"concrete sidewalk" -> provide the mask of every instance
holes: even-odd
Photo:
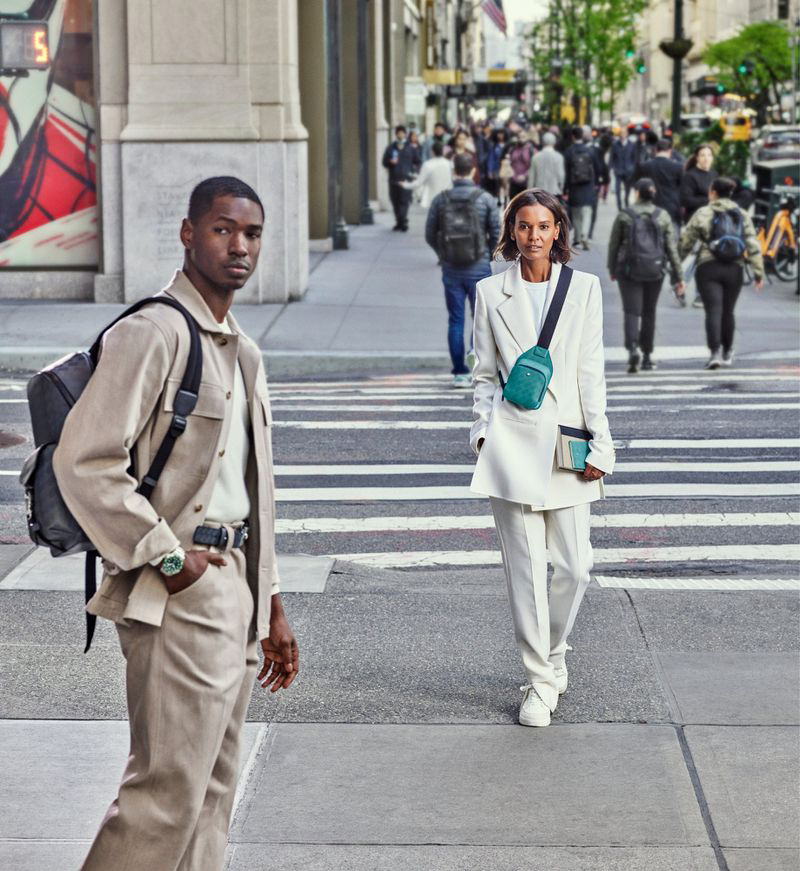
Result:
[[[423,239],[425,211],[413,208],[410,233],[390,232],[391,218],[385,213],[377,213],[375,225],[351,228],[350,250],[329,252],[315,264],[307,294],[301,301],[287,304],[234,307],[237,319],[263,350],[270,375],[281,377],[329,372],[413,371],[419,369],[450,371],[446,340],[447,320],[440,275],[435,256]],[[0,301],[0,368],[34,370],[73,350],[89,347],[98,333],[125,306],[72,303]],[[794,350],[797,301],[793,286],[773,281],[760,296],[751,288],[744,289],[737,311],[738,326],[737,347],[738,356]],[[574,267],[599,274],[604,287],[604,322],[607,357],[611,362],[624,359],[621,305],[616,287],[609,282],[605,266],[605,245],[617,209],[609,203],[600,206],[592,251],[576,253]],[[657,358],[702,360],[706,355],[702,311],[679,308],[666,287],[660,300],[657,340],[672,334],[684,336],[681,346],[658,346]],[[775,311],[780,312],[781,327],[775,328]]]

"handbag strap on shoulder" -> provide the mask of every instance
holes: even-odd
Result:
[[[563,264],[559,277],[554,295],[548,310],[546,318],[538,338],[537,346],[548,349],[562,309],[564,304],[573,273],[573,269]]]

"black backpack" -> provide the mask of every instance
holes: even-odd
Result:
[[[477,201],[483,192],[479,187],[466,199],[453,198],[451,191],[443,192],[444,202],[440,217],[440,227],[437,240],[437,251],[442,262],[454,266],[467,266],[480,260],[486,255],[486,235],[477,206]]]
[[[629,229],[626,246],[619,251],[617,259],[617,274],[632,281],[643,282],[650,282],[662,280],[665,272],[665,251],[663,231],[657,220],[661,210],[657,208],[650,214],[645,214],[629,207],[623,211],[631,218],[632,223]]]
[[[197,324],[189,312],[178,302],[170,297],[160,296],[145,299],[131,306],[103,330],[88,352],[78,352],[61,359],[33,376],[28,383],[27,391],[35,448],[24,464],[19,478],[26,495],[28,532],[35,544],[48,547],[54,558],[86,551],[85,594],[87,604],[96,591],[96,549],[72,515],[61,496],[53,468],[53,459],[67,416],[85,388],[96,368],[104,334],[119,321],[150,303],[160,303],[176,309],[184,316],[190,333],[190,350],[185,373],[175,398],[172,424],[137,492],[150,499],[177,439],[185,430],[188,417],[195,408],[202,372],[202,352]],[[84,653],[89,650],[95,627],[95,617],[87,612],[87,639]]]
[[[744,216],[739,208],[734,208],[719,212],[715,212],[712,220],[708,244],[709,249],[718,262],[731,263],[741,259],[746,249],[746,244],[744,236]]]
[[[575,151],[572,156],[571,160],[570,175],[570,185],[576,185],[587,184],[595,181],[594,163],[591,152],[585,147]]]

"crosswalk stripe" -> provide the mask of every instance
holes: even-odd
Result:
[[[421,486],[417,487],[387,487],[277,488],[276,499],[280,502],[311,502],[346,501],[353,502],[386,501],[477,500],[487,498],[473,492],[467,487],[448,487]],[[690,498],[715,496],[737,498],[757,496],[800,496],[800,483],[686,483],[676,484],[654,482],[645,484],[605,484],[605,495],[610,498]]]
[[[624,548],[593,548],[594,565],[674,562],[743,561],[766,561],[791,562],[800,558],[800,545],[754,545],[740,546],[730,545],[714,546],[690,547]],[[469,551],[417,551],[385,553],[380,552],[335,554],[329,554],[338,560],[386,568],[398,568],[446,565],[462,566],[471,565],[501,565],[502,561],[500,552],[495,550],[473,550]]]
[[[276,412],[299,412],[320,413],[325,412],[366,413],[438,413],[444,411],[471,411],[471,407],[451,405],[408,405],[394,404],[386,406],[375,406],[371,408],[357,405],[313,405],[273,403]],[[791,409],[800,410],[800,400],[792,402],[732,403],[711,403],[700,401],[693,402],[684,397],[676,397],[673,408],[665,409],[670,411],[695,409],[701,411],[709,409],[720,410],[784,410]],[[608,413],[639,412],[653,412],[653,405],[635,406],[616,406],[613,401],[608,401]],[[629,397],[624,398],[629,402]]]
[[[600,586],[610,588],[634,589],[716,591],[734,590],[739,591],[800,591],[800,579],[758,579],[706,577],[694,578],[644,578],[593,576]]]
[[[276,522],[276,534],[375,532],[449,531],[494,528],[493,515],[478,515],[446,516],[379,516],[344,518],[339,517],[293,518],[279,518]],[[591,514],[591,523],[593,528],[627,528],[718,527],[792,526],[800,524],[800,512],[742,513],[700,514]]]
[[[283,465],[274,466],[275,474],[281,476],[348,476],[415,475],[470,474],[474,471],[474,464],[341,464],[325,465],[321,464]],[[615,467],[615,473],[715,472],[734,473],[800,471],[800,463],[796,461],[775,460],[755,461],[732,461],[714,462],[618,462]]]

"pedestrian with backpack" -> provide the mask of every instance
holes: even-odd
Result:
[[[612,281],[618,281],[623,304],[624,318],[625,346],[629,354],[627,373],[634,374],[641,368],[648,371],[657,368],[653,358],[657,302],[662,288],[665,272],[669,272],[676,296],[681,299],[685,291],[673,224],[668,211],[655,206],[656,186],[652,179],[642,178],[634,186],[636,200],[634,204],[618,213],[613,225],[608,248],[608,269]]]
[[[752,268],[757,290],[763,289],[764,269],[762,253],[751,218],[732,199],[737,183],[728,177],[718,177],[711,181],[708,194],[709,204],[696,210],[680,237],[680,252],[685,256],[699,245],[695,278],[705,310],[706,339],[711,355],[704,368],[713,370],[723,366],[731,366],[734,358],[735,308],[743,283],[744,261],[746,255]]]
[[[257,680],[274,691],[289,687],[298,673],[298,650],[281,603],[276,562],[270,404],[260,348],[243,333],[230,311],[236,293],[256,270],[265,215],[256,192],[237,178],[221,177],[204,180],[193,190],[179,234],[184,248],[183,267],[159,296],[171,300],[190,315],[189,320],[172,305],[149,303],[105,332],[96,367],[66,419],[52,463],[65,505],[104,559],[105,577],[87,610],[115,622],[126,663],[126,684],[130,726],[130,752],[119,792],[101,824],[81,871],[107,871],[116,867],[222,871],[239,768],[239,738],[257,671],[259,642],[265,659]],[[178,437],[154,488],[145,496],[152,460],[173,430]],[[184,389],[185,372],[198,372],[192,391]],[[193,359],[199,337],[203,380]]]
[[[573,130],[573,143],[567,150],[565,156],[565,170],[566,178],[565,187],[574,233],[574,244],[582,246],[584,250],[589,250],[588,237],[591,221],[592,208],[598,197],[598,188],[604,176],[604,165],[599,150],[591,147],[589,142],[585,141],[583,128],[576,126]]]
[[[495,196],[476,186],[473,180],[474,162],[471,153],[455,154],[453,159],[454,181],[452,190],[440,192],[434,199],[427,217],[425,235],[426,241],[436,253],[442,268],[442,277],[448,314],[448,345],[452,363],[453,388],[469,388],[471,384],[472,351],[465,362],[464,333],[467,300],[474,316],[476,282],[491,274],[490,255],[499,239],[500,223]]]

